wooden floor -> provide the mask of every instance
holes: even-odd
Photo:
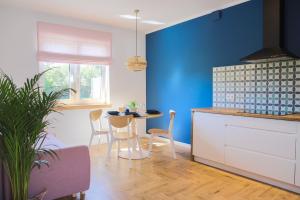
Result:
[[[172,158],[167,144],[157,140],[155,146],[154,144],[152,157],[148,159],[133,161],[133,168],[129,170],[128,161],[121,158],[117,158],[116,151],[107,166],[104,161],[106,150],[106,145],[93,146],[91,150],[92,168],[91,186],[86,195],[87,200],[170,200],[191,200],[195,199],[204,200],[300,200],[300,196],[271,186],[248,179],[197,163],[189,160],[189,152],[185,149],[176,149],[177,153],[178,159],[174,160]],[[147,148],[146,143],[143,148]]]

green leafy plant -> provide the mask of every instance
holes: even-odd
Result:
[[[130,101],[128,105],[129,109],[132,110],[136,110],[138,105],[136,101]]]
[[[48,165],[48,161],[42,160],[43,154],[49,154],[53,157],[56,157],[55,151],[43,148],[42,145],[46,136],[45,129],[49,124],[46,118],[50,113],[55,112],[55,108],[57,104],[57,100],[66,93],[70,91],[70,89],[65,89],[48,93],[44,92],[38,83],[43,73],[36,74],[33,78],[27,79],[23,86],[19,87],[16,86],[11,78],[2,72],[0,75],[0,158],[10,179],[10,182],[13,200],[28,200],[28,193],[29,181],[31,170],[35,167],[39,167],[44,164]]]

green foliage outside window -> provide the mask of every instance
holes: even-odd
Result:
[[[100,78],[102,75],[102,68],[101,66],[89,65],[80,65],[80,97],[81,99],[88,98],[92,98],[92,83],[93,79],[98,78]]]
[[[45,70],[47,70],[49,71],[47,71],[44,76],[44,91],[48,94],[53,91],[58,91],[65,88],[70,88],[70,68],[69,64],[51,64],[51,65],[47,63],[45,66]],[[70,92],[71,91],[67,92],[62,96],[61,95],[60,99],[69,99],[70,97]],[[50,70],[47,69],[52,69]]]
[[[54,91],[58,91],[64,88],[72,88],[77,91],[77,95],[71,95],[71,91],[65,93],[60,99],[63,100],[79,101],[81,99],[91,99],[98,100],[105,99],[106,91],[107,90],[106,71],[107,70],[106,66],[101,65],[75,64],[53,63],[43,62],[41,64],[42,70],[47,70],[43,78],[43,88],[45,93],[49,94]]]

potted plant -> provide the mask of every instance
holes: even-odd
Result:
[[[49,154],[53,157],[56,156],[53,150],[43,148],[42,145],[46,136],[45,129],[49,124],[46,118],[50,113],[55,112],[54,108],[57,106],[57,99],[70,89],[66,89],[54,92],[48,94],[42,91],[42,89],[38,84],[39,81],[43,73],[39,73],[30,79],[27,79],[23,86],[17,87],[16,85],[10,77],[2,73],[0,76],[0,159],[9,178],[10,182],[11,192],[13,200],[28,200],[28,196],[29,182],[31,170],[35,167],[39,167],[44,164],[48,165],[47,160],[41,160],[41,155],[45,154]]]
[[[136,101],[130,101],[128,105],[129,108],[131,112],[137,112],[137,107],[138,105]]]

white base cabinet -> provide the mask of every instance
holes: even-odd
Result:
[[[237,169],[240,174],[251,178],[259,176],[263,179],[257,179],[296,192],[300,192],[300,176],[300,123],[288,121],[247,117],[198,112],[193,112],[193,154],[196,160],[207,160],[206,164],[212,162],[224,167],[225,170],[231,169]],[[253,173],[253,176],[248,175]]]
[[[225,128],[226,132],[225,136],[225,145],[256,152],[263,154],[292,160],[296,160],[296,133],[292,134],[275,132],[270,131],[261,129],[257,129],[227,125]]]
[[[226,147],[225,150],[226,161],[225,163],[230,166],[250,172],[257,174],[277,180],[292,184],[294,184],[295,168],[295,161],[283,159],[278,157],[268,155],[255,152],[232,147]]]
[[[199,123],[193,123],[193,129],[196,134],[193,135],[193,149],[194,155],[217,162],[224,163],[224,138],[225,134],[223,129],[224,125],[223,118],[218,115],[212,115],[210,114],[198,112],[194,114],[194,120],[199,121]]]
[[[300,125],[299,123],[297,127],[298,127],[297,139],[296,146],[296,169],[295,180],[295,184],[300,187]]]

